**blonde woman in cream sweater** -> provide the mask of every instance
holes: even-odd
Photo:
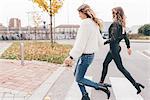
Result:
[[[80,100],[90,100],[90,99],[87,92],[85,88],[85,86],[88,86],[96,89],[97,90],[101,90],[106,93],[108,98],[110,97],[110,92],[107,87],[106,85],[99,83],[94,82],[85,78],[84,77],[86,72],[88,68],[92,62],[94,57],[95,51],[96,53],[99,49],[99,45],[104,43],[101,35],[100,34],[100,30],[99,30],[101,26],[101,22],[96,18],[95,14],[92,9],[91,9],[89,5],[83,4],[78,8],[79,16],[82,20],[82,22],[78,31],[75,43],[69,54],[69,57],[66,58],[64,62],[67,65],[72,65],[73,60],[77,59],[78,60],[76,66],[74,74],[76,82],[77,82],[79,87],[82,94],[82,99]]]

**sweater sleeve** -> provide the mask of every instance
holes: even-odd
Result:
[[[81,24],[77,34],[76,40],[74,45],[69,54],[69,55],[75,59],[78,59],[82,54],[83,53],[87,43],[89,36],[91,32],[90,28],[90,24],[88,22],[84,21],[83,20],[82,24]]]

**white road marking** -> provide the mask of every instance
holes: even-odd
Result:
[[[140,94],[138,96],[136,93],[137,91],[132,85],[126,78],[112,77],[110,77],[110,79],[112,86],[113,91],[116,98],[116,100],[144,100]]]
[[[148,83],[150,86],[150,79],[148,79]]]
[[[65,98],[65,100],[81,100],[82,95],[81,94],[80,90],[77,84],[78,83],[74,81],[72,85]],[[89,95],[90,98],[91,95],[91,89],[93,88],[89,87],[86,87],[86,89]],[[92,80],[92,77],[88,77],[90,76],[86,77],[88,79]]]
[[[150,57],[137,50],[136,52],[145,57],[149,59],[150,59]]]

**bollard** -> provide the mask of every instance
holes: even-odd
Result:
[[[22,41],[20,44],[20,48],[21,60],[21,65],[24,66],[24,43]]]

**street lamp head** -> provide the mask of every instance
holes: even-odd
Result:
[[[46,24],[46,21],[43,21],[44,24]]]

